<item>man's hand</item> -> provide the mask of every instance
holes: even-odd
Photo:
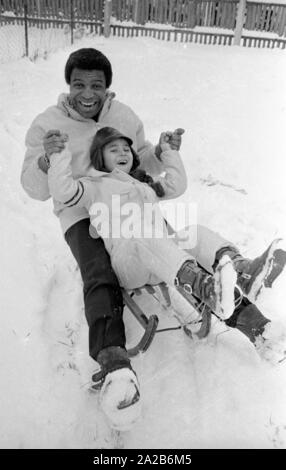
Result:
[[[176,150],[179,151],[181,146],[182,140],[182,134],[184,134],[185,130],[181,128],[178,128],[174,131],[168,131],[161,133],[159,141],[155,149],[155,153],[158,159],[160,156],[162,150],[165,150],[166,144],[169,145],[172,150]]]
[[[174,131],[175,132],[171,132],[169,139],[169,143],[172,150],[176,150],[179,151],[181,146],[182,141],[182,137],[180,137],[184,134],[185,130],[181,128],[179,128]]]
[[[63,134],[58,130],[49,130],[45,135],[43,140],[43,144],[46,155],[49,157],[54,153],[59,153],[65,148],[65,144],[68,140],[68,136],[67,134]]]

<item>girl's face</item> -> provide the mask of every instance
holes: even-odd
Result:
[[[118,138],[109,143],[104,146],[103,151],[104,166],[110,172],[117,168],[124,172],[129,173],[132,167],[133,163],[133,156],[129,145],[127,141],[123,138]]]

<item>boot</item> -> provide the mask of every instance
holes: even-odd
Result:
[[[197,265],[194,260],[186,261],[179,270],[176,277],[175,284],[178,288],[183,288],[186,293],[192,294],[203,302],[215,313],[223,319],[229,318],[232,314],[235,307],[234,302],[234,290],[237,276],[233,267],[231,259],[227,256],[223,256],[217,264],[214,275],[211,275],[199,267]]]
[[[92,378],[95,383],[94,388],[98,389],[100,383],[101,387],[99,400],[103,411],[108,418],[112,428],[123,431],[130,429],[140,416],[141,411],[141,407],[139,385],[137,377],[131,366],[127,352],[124,348],[112,346],[104,349],[97,355],[97,361],[101,367],[100,372],[94,374]]]
[[[217,252],[216,259],[218,261],[222,255],[227,255],[232,259],[234,267],[238,274],[237,284],[242,290],[245,295],[252,301],[256,301],[264,286],[265,287],[272,287],[273,283],[283,270],[286,263],[286,251],[281,247],[283,240],[279,239],[275,239],[263,254],[253,260],[245,258],[240,254],[236,248],[229,247],[223,248]]]
[[[281,323],[276,321],[272,321],[267,323],[262,334],[257,336],[256,340],[254,344],[258,353],[262,359],[274,365],[281,363],[286,359],[286,330],[285,326]]]
[[[270,321],[269,319],[262,314],[255,304],[251,303],[246,297],[243,297],[240,304],[234,311],[232,316],[225,321],[225,324],[230,327],[238,329],[242,333],[254,344],[259,336],[263,334],[266,326]]]
[[[286,327],[278,322],[271,321],[260,312],[256,305],[251,303],[245,296],[240,305],[235,310],[232,316],[227,320],[225,322],[227,326],[237,329],[247,336],[254,345],[261,358],[272,364],[276,364],[280,363],[286,359]]]

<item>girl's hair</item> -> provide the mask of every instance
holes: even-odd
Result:
[[[133,163],[132,167],[130,171],[130,176],[137,180],[148,184],[154,191],[158,197],[163,197],[165,193],[164,189],[160,182],[155,182],[151,176],[147,174],[144,170],[139,169],[140,161],[139,157],[132,147],[132,140],[128,137],[121,133],[115,129],[110,127],[104,127],[99,130],[96,134],[93,140],[90,150],[90,156],[91,162],[93,166],[96,170],[108,172],[104,165],[103,150],[104,146],[108,143],[116,139],[122,138],[126,140],[129,146],[133,156]]]
[[[154,179],[143,170],[138,168],[132,171],[130,171],[130,175],[134,178],[142,182],[146,183],[155,191],[156,195],[160,198],[165,196],[165,192],[163,187],[161,183],[157,181],[157,182],[153,180]]]

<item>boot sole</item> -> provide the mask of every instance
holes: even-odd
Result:
[[[235,297],[234,293],[237,279],[237,274],[234,268],[232,261],[228,255],[223,255],[218,264],[214,275],[215,283],[215,290],[217,297],[216,313],[224,320],[228,319],[232,314],[235,308]]]

